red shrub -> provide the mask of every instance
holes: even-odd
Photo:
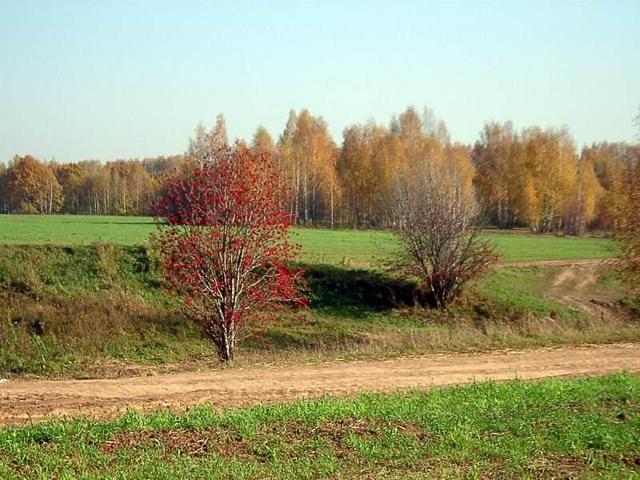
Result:
[[[166,279],[173,290],[183,295],[186,311],[216,345],[221,361],[232,361],[239,331],[248,318],[261,318],[286,304],[305,305],[306,299],[300,292],[304,285],[301,271],[289,268],[289,263],[297,254],[299,247],[288,242],[288,230],[292,223],[292,215],[284,209],[282,200],[286,193],[272,158],[267,154],[253,153],[240,144],[233,148],[221,150],[211,162],[199,166],[191,178],[167,180],[163,198],[156,207],[157,224],[159,229],[160,248]]]

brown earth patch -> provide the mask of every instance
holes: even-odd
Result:
[[[545,479],[572,478],[581,477],[590,474],[595,475],[597,472],[593,466],[594,459],[583,455],[546,455],[545,457],[537,459],[531,464],[530,468],[535,477]],[[600,458],[607,463],[616,463],[635,470],[640,470],[640,456],[634,455],[625,455],[617,456],[609,454],[603,454]]]
[[[285,439],[288,453],[293,454],[296,447],[303,445],[313,439],[322,438],[341,454],[349,448],[346,440],[350,435],[374,439],[383,435],[389,429],[395,429],[403,435],[410,436],[423,440],[427,438],[426,432],[419,426],[404,422],[387,422],[377,419],[349,419],[329,420],[313,425],[301,421],[271,422],[260,427],[252,438],[245,438],[236,431],[225,429],[191,430],[182,429],[172,430],[148,430],[116,432],[111,438],[100,445],[100,449],[104,454],[115,455],[121,451],[142,450],[152,448],[161,449],[166,456],[178,454],[197,457],[213,452],[223,457],[263,457],[261,453],[250,445],[266,445]]]
[[[166,456],[180,454],[195,457],[202,456],[211,452],[215,452],[225,457],[240,456],[249,456],[249,449],[246,441],[241,436],[221,430],[191,430],[179,429],[177,430],[155,430],[123,431],[115,433],[112,438],[101,445],[100,450],[104,453],[113,455],[123,450],[134,450],[154,448],[161,448]]]
[[[422,441],[428,438],[425,431],[417,425],[405,422],[387,422],[377,419],[348,419],[331,420],[325,421],[315,426],[302,422],[292,421],[292,422],[269,424],[260,432],[261,436],[273,434],[286,437],[287,441],[293,443],[303,443],[311,438],[320,437],[330,442],[335,447],[343,449],[346,445],[346,439],[351,435],[363,438],[369,438],[373,439],[382,436],[388,429],[394,429],[403,435],[416,437]]]

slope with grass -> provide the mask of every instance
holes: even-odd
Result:
[[[537,266],[498,268],[467,292],[460,302],[446,312],[414,308],[421,295],[415,284],[377,272],[326,265],[305,265],[310,287],[311,309],[283,316],[278,323],[251,326],[241,344],[238,359],[240,365],[260,363],[294,363],[342,358],[371,358],[453,351],[472,351],[502,348],[525,348],[558,344],[603,343],[640,340],[639,318],[620,302],[625,292],[615,280],[608,279],[606,269],[596,274],[608,280],[591,284],[580,294],[607,300],[616,316],[594,318],[578,308],[562,304],[556,289],[550,290],[564,266]],[[165,293],[153,254],[145,248],[102,245],[66,247],[29,245],[0,247],[0,374],[14,376],[33,374],[52,376],[116,376],[152,370],[160,372],[201,367],[217,367],[211,347],[180,313],[177,302]]]
[[[33,479],[65,478],[84,479],[109,478],[148,479],[234,478],[239,479],[274,478],[636,478],[640,473],[640,377],[628,374],[580,380],[548,380],[531,383],[518,382],[474,384],[470,386],[390,394],[362,394],[354,398],[340,399],[326,398],[287,405],[257,406],[249,409],[218,412],[204,406],[179,415],[163,411],[149,416],[130,413],[114,421],[61,420],[25,427],[0,430],[0,478]]]

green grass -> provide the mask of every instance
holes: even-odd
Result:
[[[310,288],[311,306],[309,310],[281,316],[278,322],[252,327],[248,338],[241,343],[237,361],[239,365],[329,360],[337,357],[352,359],[456,351],[473,351],[500,348],[524,348],[538,346],[640,340],[640,324],[636,321],[613,321],[608,318],[589,318],[546,297],[546,291],[559,267],[502,267],[468,290],[462,300],[446,312],[413,307],[416,285],[369,270],[358,270],[328,265],[305,265]],[[180,314],[177,301],[166,294],[154,259],[145,248],[104,245],[66,247],[51,245],[4,245],[0,250],[0,375],[90,376],[119,375],[120,369],[130,372],[137,368],[151,368],[157,371],[194,366],[218,367],[214,352],[192,324]],[[594,286],[599,294],[621,295],[621,287],[610,278]]]
[[[608,258],[616,256],[618,252],[614,244],[611,240],[603,238],[579,237],[559,237],[547,235],[515,235],[507,233],[494,233],[487,235],[498,252],[503,255],[502,261],[515,262],[545,260],[568,260]]]
[[[72,245],[89,244],[97,242],[125,245],[138,245],[144,243],[155,228],[152,219],[145,217],[79,216],[61,215],[55,216],[0,215],[0,243],[15,244],[43,244]],[[392,235],[388,232],[370,231],[311,229],[295,228],[292,239],[302,245],[301,261],[308,263],[323,263],[356,267],[368,267],[378,265],[382,257],[393,252],[395,245]],[[495,245],[503,261],[560,260],[606,258],[614,256],[616,252],[614,245],[610,240],[601,238],[582,238],[502,233],[492,231],[486,235]]]
[[[217,412],[205,405],[179,415],[164,411],[149,415],[129,413],[114,421],[57,420],[25,427],[0,429],[0,478],[25,479],[179,479],[410,478],[637,478],[640,474],[640,376],[622,373],[612,376],[579,380],[556,379],[532,382],[481,383],[472,385],[383,395],[370,393],[344,399],[329,398]]]

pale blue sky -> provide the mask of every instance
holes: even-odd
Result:
[[[512,120],[515,125],[569,126],[579,146],[594,141],[631,141],[635,135],[632,121],[640,104],[640,0],[608,2],[480,2],[270,1],[234,2],[50,1],[0,0],[0,161],[6,161],[17,153],[64,161],[142,157],[183,152],[198,120],[210,125],[218,112],[224,113],[231,137],[249,137],[260,123],[275,136],[283,129],[289,109],[307,108],[324,117],[338,143],[344,126],[373,119],[384,124],[408,105],[431,107],[448,125],[454,139],[473,143],[485,120]]]

